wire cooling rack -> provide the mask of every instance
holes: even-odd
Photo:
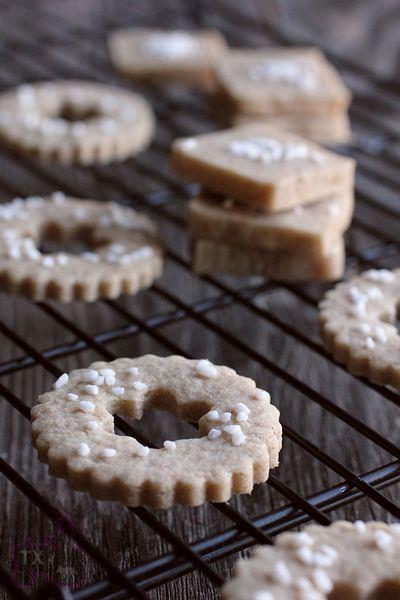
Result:
[[[33,590],[19,582],[6,556],[0,556],[0,583],[9,598],[145,598],[149,589],[163,590],[158,597],[169,597],[167,582],[204,575],[210,596],[221,586],[226,576],[220,562],[255,544],[271,543],[272,535],[312,520],[326,525],[341,508],[365,500],[387,519],[400,519],[400,506],[389,492],[400,480],[400,447],[349,405],[343,406],[330,386],[322,391],[310,373],[299,374],[289,368],[277,345],[275,359],[256,342],[257,328],[272,327],[282,343],[323,363],[326,369],[348,379],[356,394],[373,395],[383,410],[398,410],[399,394],[350,375],[326,355],[319,340],[301,320],[308,310],[316,321],[316,306],[326,286],[312,285],[291,286],[251,279],[237,283],[229,278],[197,277],[191,273],[184,244],[185,203],[197,187],[180,183],[169,172],[166,161],[169,144],[177,136],[217,128],[208,115],[206,100],[192,92],[131,85],[148,96],[157,114],[158,132],[151,149],[135,160],[119,166],[68,170],[0,152],[0,191],[3,199],[60,189],[73,196],[119,199],[145,211],[159,222],[167,241],[167,275],[143,296],[142,310],[129,301],[103,302],[113,316],[108,327],[91,331],[59,304],[41,302],[30,309],[43,313],[56,328],[59,342],[44,349],[39,336],[34,343],[0,315],[0,331],[5,344],[10,343],[19,352],[0,364],[0,395],[23,419],[29,419],[30,405],[19,388],[7,384],[9,375],[23,374],[36,365],[55,378],[62,372],[55,361],[92,351],[99,357],[111,361],[118,354],[110,349],[116,341],[145,338],[148,350],[192,356],[196,349],[188,351],[183,336],[170,336],[166,333],[171,326],[184,323],[188,337],[212,336],[216,362],[225,362],[222,348],[230,347],[242,357],[235,360],[279,383],[280,389],[303,399],[305,411],[317,406],[327,429],[337,423],[346,426],[347,437],[338,438],[337,452],[324,449],[324,435],[315,444],[299,425],[293,426],[283,410],[284,450],[290,444],[314,463],[319,484],[304,494],[282,473],[272,475],[265,486],[282,499],[275,507],[255,499],[256,492],[246,501],[210,505],[222,526],[208,535],[189,541],[157,512],[142,508],[127,509],[131,518],[143,522],[155,536],[166,542],[171,550],[121,569],[77,522],[57,505],[57,498],[46,494],[4,456],[0,455],[1,485],[10,484],[40,511],[40,517],[56,524],[59,531],[99,567],[100,576],[89,585],[69,587],[49,582]],[[0,3],[3,18],[0,24],[0,85],[4,88],[23,82],[66,76],[122,84],[109,65],[105,43],[107,33],[117,26],[143,24],[193,27],[218,26],[232,45],[299,44],[307,41],[292,38],[269,24],[260,13],[254,17],[231,2],[197,3],[160,3],[158,10],[150,3],[120,3],[93,2],[90,20],[77,1],[60,19],[61,3],[45,3],[37,14],[32,13],[30,3]],[[351,114],[355,137],[351,145],[337,149],[357,159],[357,209],[347,243],[347,273],[370,266],[399,266],[400,209],[396,205],[400,160],[400,130],[393,125],[400,106],[400,84],[377,75],[350,61],[328,52],[328,58],[338,67],[354,91]],[[368,472],[351,468],[340,458],[339,445],[352,444],[357,435],[368,453],[372,447],[379,459]],[[151,446],[153,442],[132,424],[116,416],[117,429]],[[290,298],[289,312],[301,317],[294,319],[275,310],[273,300],[278,293]],[[233,309],[234,320],[242,322],[248,335],[238,334],[230,319],[213,317]],[[5,308],[14,300],[2,296]],[[175,285],[174,277],[183,279],[184,285]],[[335,483],[325,475],[327,471],[335,476]],[[159,298],[157,304],[150,303],[150,296]],[[190,280],[190,293],[184,284]],[[24,310],[29,315],[29,301]]]

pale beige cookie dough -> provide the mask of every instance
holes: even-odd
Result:
[[[230,199],[223,200],[219,197],[204,192],[189,202],[189,214],[188,221],[189,233],[192,238],[205,238],[225,243],[234,240],[239,247],[258,249],[292,251],[296,254],[298,250],[314,251],[317,256],[329,252],[338,238],[350,226],[354,205],[354,193],[349,190],[325,200],[303,207],[299,206],[290,211],[267,215],[248,210],[248,208]]]
[[[118,204],[68,198],[61,192],[54,192],[50,197],[18,198],[9,203],[0,205],[0,289],[7,292],[23,294],[35,300],[54,299],[64,301],[80,300],[93,301],[99,298],[115,298],[124,293],[132,294],[149,286],[161,274],[163,259],[162,247],[154,223],[147,217],[130,208]],[[50,247],[49,253],[44,253],[40,250],[46,245]],[[59,248],[63,250],[52,251],[52,245]]]
[[[184,83],[201,87],[209,87],[213,81],[212,66],[216,58],[226,50],[226,42],[222,35],[216,30],[193,31],[133,28],[118,30],[112,33],[109,38],[109,45],[112,62],[115,68],[123,74],[132,78],[143,79],[154,81],[179,81]]]
[[[203,274],[223,274],[237,276],[246,276],[257,275],[281,281],[292,282],[299,282],[313,280],[323,280],[330,281],[339,279],[343,275],[345,258],[344,243],[340,236],[325,253],[318,256],[313,250],[295,250],[265,249],[242,247],[232,243],[207,239],[190,239],[191,249],[192,265],[193,271]]]
[[[321,335],[326,349],[334,355],[335,360],[346,365],[351,372],[367,377],[374,382],[400,389],[400,338],[396,325],[400,300],[400,270],[372,269],[338,285],[327,293],[320,304],[319,318]]]
[[[399,566],[400,544],[400,525],[373,521],[366,523],[359,521],[352,523],[345,521],[338,521],[329,526],[309,525],[299,533],[283,533],[277,537],[273,546],[263,546],[256,549],[252,558],[237,563],[235,576],[224,587],[222,596],[224,600],[363,600],[387,600],[400,598],[400,571]]]
[[[78,163],[82,164],[107,163],[125,159],[138,153],[150,143],[154,129],[154,117],[151,107],[143,97],[128,90],[93,82],[74,80],[62,80],[21,85],[0,94],[0,143],[22,153],[36,156],[42,159],[64,163]]]
[[[355,161],[325,150],[317,145],[297,136],[276,129],[261,123],[237,127],[222,131],[176,140],[172,147],[171,165],[177,174],[197,182],[210,191],[240,200],[244,204],[255,207],[266,212],[280,212],[295,206],[317,201],[353,188]]]
[[[87,491],[98,499],[119,501],[129,506],[148,505],[164,509],[176,503],[198,505],[206,501],[226,501],[234,494],[251,492],[255,483],[267,481],[270,469],[277,466],[281,440],[281,428],[278,410],[270,404],[269,394],[257,388],[253,380],[239,375],[232,369],[222,366],[215,366],[207,360],[189,360],[179,356],[161,357],[148,355],[138,358],[120,358],[110,363],[95,362],[86,369],[79,369],[63,375],[55,382],[53,391],[42,394],[37,405],[32,410],[32,438],[40,459],[49,465],[51,474],[66,478],[76,489]],[[161,449],[146,448],[132,437],[115,435],[113,414],[139,420],[148,408],[167,409],[176,414],[178,418],[198,423],[200,438],[166,441]]]
[[[318,48],[288,48],[272,47],[258,50],[232,50],[226,53],[217,60],[214,68],[217,86],[220,93],[225,95],[233,110],[249,114],[323,115],[327,117],[347,110],[351,98],[351,94],[332,65],[327,60]]]

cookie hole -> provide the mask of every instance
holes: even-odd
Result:
[[[94,228],[85,225],[71,230],[64,230],[59,224],[50,222],[45,225],[40,235],[37,245],[39,250],[44,254],[66,253],[79,255],[84,252],[92,252],[96,250],[107,242],[103,241],[94,240]]]
[[[62,105],[57,115],[57,117],[69,122],[78,122],[87,121],[101,116],[99,110],[94,107],[88,107],[84,108],[71,104],[67,103]]]
[[[328,598],[330,600],[361,600],[361,596],[359,593],[352,585],[344,583],[336,583],[333,590],[329,593]]]
[[[178,439],[196,438],[200,437],[198,431],[185,421],[179,420],[174,413],[169,410],[152,408],[145,410],[142,418],[137,420],[132,420],[125,418],[135,429],[150,439],[157,447],[162,447],[164,440],[174,441]]]
[[[387,580],[380,583],[375,589],[368,597],[368,600],[400,600],[400,584],[399,580]]]

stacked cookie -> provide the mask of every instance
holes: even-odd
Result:
[[[222,273],[234,275],[259,275],[284,281],[333,280],[340,278],[344,267],[344,249],[343,234],[352,219],[354,199],[353,193],[354,161],[327,151],[309,141],[263,124],[250,124],[223,131],[177,140],[172,148],[172,167],[180,175],[200,183],[204,187],[199,196],[189,202],[189,230],[193,269],[201,274]]]
[[[350,134],[348,111],[351,95],[337,72],[318,48],[269,48],[261,50],[234,50],[226,52],[216,59],[214,66],[216,90],[212,98],[212,107],[216,117],[230,124],[238,124],[253,121],[262,121],[322,143],[335,143],[348,141]]]

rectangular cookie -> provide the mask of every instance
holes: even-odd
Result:
[[[336,240],[350,226],[354,205],[354,192],[347,191],[323,201],[289,211],[268,215],[250,211],[232,200],[224,200],[205,192],[190,201],[188,223],[190,236],[194,238],[205,238],[216,241],[235,240],[238,246],[254,249],[278,250],[298,252],[304,250],[320,255],[328,252]]]
[[[290,251],[243,248],[232,244],[208,239],[190,239],[191,248],[192,266],[194,271],[200,274],[223,274],[237,276],[247,276],[256,275],[287,282],[297,282],[313,280],[319,280],[334,281],[343,276],[345,255],[343,238],[339,237],[332,245],[328,252],[320,256],[316,256],[314,252],[298,251]]]
[[[202,87],[209,87],[214,80],[212,65],[215,59],[224,52],[227,46],[224,37],[216,30],[189,31],[148,28],[131,28],[117,30],[110,34],[108,42],[112,62],[115,68],[124,75],[136,79],[143,79],[157,81],[175,80]]]
[[[267,114],[297,114],[329,115],[347,110],[351,99],[351,93],[342,81],[338,73],[318,48],[287,48],[274,47],[254,50],[231,50],[217,60],[214,69],[217,88],[225,95],[236,112],[240,111]]]
[[[177,174],[199,183],[206,189],[235,199],[266,212],[280,212],[298,205],[315,202],[346,190],[353,188],[355,163],[352,159],[332,153],[305,139],[261,123],[252,123],[217,132],[203,134],[196,137],[177,139],[172,146],[171,166]]]

